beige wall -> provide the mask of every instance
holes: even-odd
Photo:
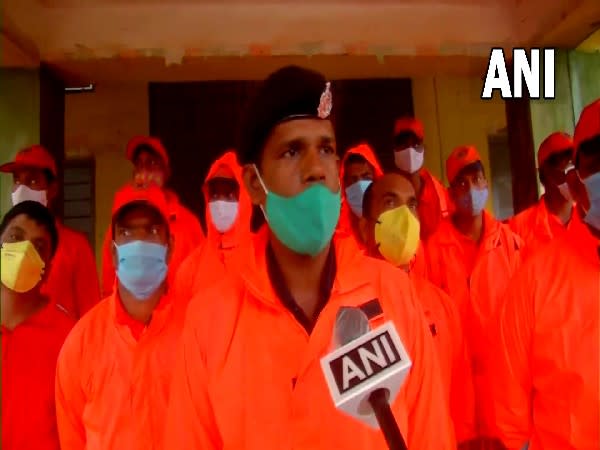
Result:
[[[67,158],[95,158],[96,168],[95,193],[96,197],[96,209],[95,238],[97,259],[100,264],[101,247],[105,232],[108,226],[114,193],[131,176],[131,166],[124,156],[126,142],[132,136],[138,134],[148,134],[149,120],[147,84],[143,83],[135,84],[98,85],[95,93],[70,95],[66,96],[65,113],[65,150]]]
[[[467,144],[475,145],[480,152],[487,175],[490,180],[492,173],[489,160],[488,135],[496,133],[506,127],[505,105],[501,99],[481,100],[482,79],[476,77],[429,77],[413,79],[413,96],[415,115],[425,123],[426,166],[446,184],[445,171],[445,160],[456,146]],[[492,187],[491,185],[488,207],[492,207]]]

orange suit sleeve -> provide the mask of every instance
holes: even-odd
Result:
[[[111,231],[109,228],[105,234],[102,249],[102,275],[101,292],[102,298],[109,296],[112,292],[114,286],[115,276],[115,268],[113,262],[111,247]]]
[[[100,289],[98,280],[98,276],[95,259],[93,252],[89,244],[85,238],[81,237],[81,240],[77,248],[78,261],[75,267],[76,272],[75,277],[75,289],[78,307],[79,318],[83,315],[100,301]]]
[[[494,354],[498,355],[493,373],[492,388],[494,399],[493,404],[498,436],[508,448],[520,449],[529,440],[532,428],[532,373],[530,363],[531,348],[534,325],[534,312],[533,293],[529,288],[531,274],[524,271],[518,274],[512,281],[500,313],[499,327],[493,335],[494,339],[492,346]]]
[[[79,344],[79,336],[72,333],[65,342],[58,358],[55,383],[55,396],[57,424],[61,448],[72,450],[84,450],[86,446],[86,436],[83,421],[83,412],[86,400],[85,394],[81,383],[80,360],[79,356],[82,351]]]
[[[206,366],[206,359],[202,352],[193,323],[188,320],[184,326],[178,359],[173,373],[168,410],[166,416],[165,440],[163,444],[163,449],[190,448],[209,450],[221,450],[223,446],[207,389],[209,381]]]
[[[423,312],[419,304],[413,300],[413,305],[416,310],[409,324],[413,338],[411,344],[407,349],[412,358],[412,365],[410,376],[407,381],[406,400],[409,410],[408,425],[409,433],[407,441],[408,448],[424,450],[443,450],[456,448],[456,441],[442,384],[438,359],[431,334]],[[417,293],[411,288],[415,301]]]

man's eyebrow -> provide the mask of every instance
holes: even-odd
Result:
[[[288,140],[282,141],[280,147],[284,148],[292,146],[305,145],[306,143],[306,139],[302,137],[296,137]]]
[[[382,201],[392,200],[397,202],[399,200],[399,196],[394,192],[388,191],[382,194],[380,198],[381,198],[381,202]]]
[[[7,231],[20,233],[21,234],[25,234],[25,230],[21,227],[17,225],[12,225],[14,226],[9,227]]]

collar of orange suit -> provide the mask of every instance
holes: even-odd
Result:
[[[279,298],[272,285],[268,273],[266,251],[270,232],[267,226],[263,226],[252,238],[252,244],[250,253],[240,269],[240,274],[247,287],[256,298],[268,304],[275,305],[280,304]],[[332,246],[334,247],[336,270],[331,293],[342,294],[358,289],[370,283],[369,275],[361,271],[361,262],[366,256],[356,250],[356,245],[352,242],[351,238],[334,235]]]
[[[125,326],[129,328],[133,337],[138,341],[145,327],[152,327],[153,331],[159,332],[166,323],[169,316],[170,307],[169,294],[165,293],[161,298],[155,308],[152,315],[151,320],[148,324],[144,324],[136,320],[129,315],[122,304],[118,291],[116,286],[109,300],[112,304],[111,310],[114,315],[114,319],[117,324]]]
[[[267,269],[271,283],[275,292],[286,308],[294,315],[296,319],[305,329],[309,335],[312,331],[316,319],[326,304],[330,296],[337,270],[336,265],[335,246],[332,241],[327,257],[319,288],[319,297],[316,309],[313,318],[308,317],[299,306],[286,285],[283,273],[281,271],[277,262],[271,245],[267,243],[266,252],[266,259]]]
[[[553,220],[560,222],[559,218],[551,214],[548,210],[543,195],[538,202],[536,206],[540,214],[536,214],[536,224],[535,222],[536,229],[542,228],[547,232],[548,236],[552,236],[550,228],[550,221]],[[577,204],[573,202],[571,217],[566,226],[567,229],[570,229],[573,219],[576,214]]]
[[[44,326],[52,325],[55,321],[55,316],[52,314],[59,311],[67,316],[69,316],[55,301],[48,298],[47,304],[42,308],[30,316],[26,318],[14,328],[10,329],[0,325],[1,334],[8,334],[13,332],[21,327],[34,326]]]
[[[497,242],[500,237],[501,223],[494,218],[490,213],[484,210],[483,213],[483,234],[480,242],[484,250],[491,250],[497,246]],[[444,245],[453,245],[458,244],[458,238],[462,236],[460,233],[454,226],[450,218],[447,220],[442,222],[438,230],[440,237],[439,244]]]

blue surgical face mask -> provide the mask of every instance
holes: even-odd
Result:
[[[164,282],[167,274],[167,264],[166,260],[167,252],[167,246],[138,240],[116,246],[118,262],[117,272],[117,276],[121,284],[139,301],[144,301],[150,298]]]
[[[353,213],[358,217],[362,217],[363,199],[365,191],[372,182],[371,180],[359,180],[346,188],[345,192],[348,203]]]
[[[587,192],[590,205],[590,207],[585,216],[584,221],[593,228],[600,230],[600,172],[598,172],[582,180]]]
[[[488,197],[488,188],[481,189],[471,188],[470,191],[462,195],[460,198],[456,199],[456,207],[462,212],[470,214],[474,217],[479,215],[485,207]]]

